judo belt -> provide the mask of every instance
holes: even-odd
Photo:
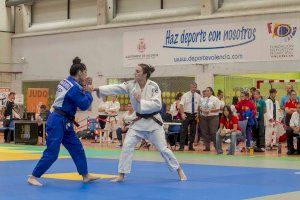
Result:
[[[65,117],[72,122],[73,122],[76,127],[77,127],[81,126],[75,121],[75,116],[71,116],[65,112],[61,110],[57,109],[54,109],[54,113],[55,112]]]
[[[158,124],[161,126],[163,125],[163,122],[162,122],[154,116],[159,113],[161,112],[153,112],[155,113],[148,114],[144,114],[136,113],[137,117],[135,121],[134,119],[134,122],[139,120],[143,118],[148,119],[152,119]]]

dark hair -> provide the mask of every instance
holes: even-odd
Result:
[[[296,91],[295,90],[291,90],[290,93],[295,92],[296,94]]]
[[[149,79],[151,75],[155,70],[156,69],[152,66],[147,64],[142,63],[137,65],[140,66],[142,69],[144,74],[147,74],[147,79]]]
[[[184,95],[180,92],[180,94],[179,92],[176,96],[176,100],[180,100],[178,99]]]
[[[195,92],[199,94],[200,95],[201,95],[201,91],[197,89]]]
[[[197,84],[194,80],[190,85],[197,86]]]
[[[46,105],[42,104],[40,107],[40,109],[46,109]]]
[[[257,89],[253,92],[256,92],[260,95],[261,94],[259,89]]]
[[[270,94],[275,93],[277,93],[277,90],[273,88],[269,90],[269,92]]]
[[[237,104],[239,100],[238,97],[239,96],[233,96],[232,100],[232,104],[235,105]]]
[[[258,90],[254,87],[251,87],[250,90],[251,91],[255,91]]]
[[[226,117],[224,113],[226,107],[226,109],[227,109],[229,113],[228,118],[231,119],[233,115],[233,113],[229,105],[225,105],[223,109],[222,115],[225,119]]]
[[[71,76],[76,76],[79,71],[83,72],[83,71],[87,69],[85,65],[86,64],[81,63],[81,59],[79,57],[75,57],[73,60],[73,63],[71,67],[69,72]]]
[[[213,96],[215,96],[214,89],[213,91],[212,87],[207,87],[211,92]]]
[[[218,88],[217,96],[218,96],[223,93],[223,91],[219,89]]]
[[[17,93],[13,92],[11,92],[7,95],[12,96],[10,95],[15,95]]]

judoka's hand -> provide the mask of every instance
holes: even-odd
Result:
[[[141,95],[137,93],[134,93],[133,96],[135,97],[136,101],[140,102],[141,100]]]
[[[83,90],[84,88],[84,91],[92,93],[94,91],[94,87],[91,85],[88,85],[84,86]]]

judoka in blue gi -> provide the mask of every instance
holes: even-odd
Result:
[[[90,85],[86,85],[82,86],[87,79],[87,68],[77,56],[73,61],[73,64],[70,69],[70,76],[67,78],[61,81],[57,87],[56,97],[51,109],[51,113],[46,124],[46,130],[48,135],[47,140],[47,147],[43,153],[42,157],[37,164],[28,180],[28,183],[35,186],[42,186],[42,184],[36,179],[41,177],[57,159],[59,154],[61,144],[63,144],[70,154],[77,168],[78,173],[83,176],[83,182],[88,182],[98,179],[88,173],[86,157],[84,149],[73,128],[73,124],[75,123],[74,118],[77,108],[83,110],[87,110],[92,103],[93,99],[91,93],[94,88]]]

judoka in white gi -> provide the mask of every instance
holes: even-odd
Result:
[[[137,119],[131,124],[125,139],[120,157],[118,169],[119,174],[118,178],[114,179],[115,182],[123,181],[125,177],[125,174],[130,173],[131,169],[133,153],[137,144],[143,139],[150,141],[160,152],[170,170],[177,170],[180,180],[183,181],[188,180],[184,173],[172,151],[167,146],[164,130],[162,124],[162,119],[159,113],[162,107],[161,92],[159,86],[154,82],[148,79],[155,70],[154,68],[146,64],[139,64],[135,70],[135,80],[129,81],[122,84],[101,86],[96,89],[98,97],[122,94],[128,94],[132,105],[137,115]]]

